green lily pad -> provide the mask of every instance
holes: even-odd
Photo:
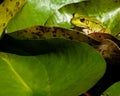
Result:
[[[82,2],[70,4],[62,7],[63,8],[60,8],[58,12],[57,12],[52,16],[48,19],[46,25],[52,25],[59,26],[63,27],[72,28],[71,24],[70,23],[71,18],[73,17],[73,13],[77,13],[88,16],[93,17],[103,22],[106,27],[110,29],[113,35],[115,35],[118,31],[119,33],[120,27],[119,29],[120,23],[119,24],[120,20],[120,17],[119,19],[120,15],[120,3],[119,5],[120,1],[118,0],[99,0],[99,3],[98,0],[87,0]]]
[[[119,92],[120,86],[120,82],[116,82],[116,83],[109,87],[104,93],[105,95],[102,96],[106,96],[107,93],[107,96],[120,96],[120,90]]]
[[[12,21],[10,21],[8,26],[7,29],[8,32],[12,32],[18,30],[23,29],[27,27],[29,27],[35,25],[44,25],[49,17],[51,17],[51,15],[52,15],[60,8],[67,4],[78,2],[83,1],[83,0],[59,0],[53,1],[55,0],[48,0],[50,1],[46,0],[27,0],[27,2],[25,6],[23,7],[22,11],[18,13]]]
[[[12,83],[7,84],[7,83],[2,83],[2,81],[1,82],[2,86],[6,86],[8,87],[1,87],[1,90],[5,89],[3,88],[8,88],[8,92],[1,91],[0,95],[11,92],[13,92],[13,94],[11,95],[18,94],[21,96],[27,96],[31,95],[36,96],[57,96],[71,96],[75,96],[84,92],[91,88],[101,77],[104,73],[105,69],[105,65],[103,66],[103,59],[93,48],[91,52],[91,47],[86,44],[82,43],[78,43],[74,42],[75,43],[69,43],[65,41],[61,43],[55,39],[54,38],[52,43],[51,44],[51,40],[46,42],[46,40],[38,41],[40,40],[21,41],[17,42],[19,41],[13,40],[11,44],[4,42],[1,46],[2,50],[4,53],[1,52],[1,56],[2,60],[1,61],[4,66],[8,64],[7,61],[10,59],[12,63],[10,65],[14,67],[14,64],[13,59],[16,63],[15,70],[16,72],[18,70],[16,66],[18,66],[19,65],[21,69],[17,72],[21,79],[20,80],[23,80],[25,85],[22,85],[20,81],[19,83],[19,77],[18,76],[16,80],[16,74],[15,76],[15,80],[10,79]],[[12,19],[7,28],[8,33],[16,31],[20,29],[23,29],[30,26],[36,25],[59,26],[68,28],[72,28],[70,21],[73,15],[73,13],[77,12],[88,16],[92,16],[102,21],[105,25],[106,26],[111,29],[113,35],[118,34],[116,33],[120,30],[119,26],[120,16],[119,10],[120,12],[120,1],[118,0],[98,0],[85,0],[69,0],[68,2],[62,1],[58,1],[54,2],[54,0],[52,0],[48,2],[48,0],[28,0],[27,4],[26,4],[20,12]],[[65,65],[69,63],[70,62],[70,67],[72,71],[67,70],[65,75],[64,77],[60,77],[63,71],[64,74]],[[8,71],[0,74],[8,73],[11,74],[7,76],[13,76],[12,72],[8,65]],[[39,70],[43,70],[40,72],[43,73],[42,77],[35,79],[33,78],[40,77],[38,76]],[[1,80],[8,80],[5,82],[8,82],[10,78],[6,77],[1,77]],[[29,66],[35,70],[25,72]],[[69,44],[73,44],[73,45],[70,45],[70,49],[62,46],[68,46]],[[78,70],[75,70],[73,66],[76,64]],[[34,80],[39,83],[37,83],[34,87],[33,84]],[[54,78],[58,77],[56,78],[62,78],[60,79],[55,81]],[[80,73],[80,78],[77,73],[77,75],[73,72]],[[61,51],[58,51],[59,47],[63,49]],[[4,59],[3,59],[4,55],[9,56]],[[42,81],[42,87],[38,87],[41,83]],[[36,64],[33,61],[37,62],[37,61],[41,62]],[[59,69],[55,64],[60,65]],[[30,76],[27,74],[32,74],[32,76],[28,77],[26,76]],[[78,47],[73,48],[74,44]],[[77,63],[72,63],[75,61],[79,61]],[[35,64],[35,69],[33,68],[33,64]],[[70,79],[68,78],[68,74],[66,73],[69,73]],[[49,46],[51,46],[54,45],[53,49]],[[25,61],[30,58],[30,61]],[[73,81],[72,79],[74,75],[75,76]],[[24,69],[23,64],[26,65]],[[56,72],[55,76],[52,74]],[[50,83],[46,80],[49,79]],[[22,44],[18,47],[16,47],[20,44]],[[7,52],[11,53],[12,54],[5,53]],[[72,60],[69,62],[66,60]],[[18,61],[22,61],[19,64]],[[82,67],[81,63],[82,65],[83,63],[84,67]],[[56,71],[60,69],[60,72]],[[64,81],[68,82],[66,83],[62,82]],[[16,82],[18,82],[18,85],[16,85]],[[45,86],[49,86],[51,88],[49,88]],[[41,69],[37,68],[40,66]],[[40,44],[36,42],[41,42]],[[87,55],[84,56],[83,53]],[[54,85],[51,85],[51,81],[52,83]],[[6,85],[10,85],[10,87],[9,87]],[[26,91],[27,87],[29,89]],[[102,62],[102,65],[99,64]],[[20,72],[23,70],[23,73]],[[41,78],[44,78],[43,81]],[[98,58],[97,56],[96,54],[98,54]],[[37,58],[37,60],[35,59],[33,58]],[[48,67],[48,63],[50,64]],[[99,63],[98,65],[95,63]],[[54,69],[53,65],[55,65]],[[34,73],[37,71],[38,73]],[[48,76],[45,74],[49,74]],[[64,85],[64,89],[63,87],[62,85]],[[61,63],[57,62],[60,61]],[[4,70],[7,70],[7,66],[6,69]],[[13,90],[16,89],[17,91]],[[44,74],[45,77],[43,77]],[[14,42],[15,44],[12,43]],[[79,55],[77,54],[80,53]],[[89,55],[92,54],[94,55]],[[99,73],[100,75],[97,74]],[[81,79],[82,76],[82,81]],[[18,87],[13,87],[16,86]],[[60,88],[57,87],[59,86]],[[115,89],[118,90],[120,89]]]
[[[119,20],[120,13],[119,15],[120,8],[119,10],[120,5],[120,1],[118,0],[99,0],[99,2],[96,0],[77,0],[59,1],[57,0],[56,2],[52,1],[52,0],[48,2],[47,0],[28,0],[27,4],[24,7],[20,13],[15,16],[15,17],[9,24],[7,28],[8,32],[11,32],[35,25],[40,25],[59,26],[68,28],[72,28],[70,21],[73,15],[73,13],[77,12],[78,13],[83,14],[87,16],[91,16],[96,18],[103,22],[106,27],[110,29],[113,35],[116,35],[119,31],[120,30],[119,25],[120,18]],[[28,13],[29,11],[29,15]]]
[[[1,45],[0,50],[4,52],[0,52],[0,96],[77,96],[88,90],[90,88],[102,77],[105,71],[106,65],[104,60],[102,56],[90,46],[86,44],[81,42],[82,43],[73,42],[61,39],[52,39],[40,41],[38,40],[17,40],[7,37],[2,39],[0,43]],[[42,50],[46,50],[46,52],[44,51]]]

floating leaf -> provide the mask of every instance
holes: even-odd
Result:
[[[27,27],[38,25],[44,25],[48,19],[49,18],[57,11],[59,10],[59,8],[63,7],[65,5],[77,2],[84,1],[82,0],[59,0],[53,1],[55,0],[27,0],[27,2],[23,9],[22,8],[22,12],[18,14],[15,17],[9,24],[7,28],[8,30],[8,32],[14,32],[14,31],[23,29]],[[29,15],[28,13],[29,11]]]
[[[103,22],[105,26],[111,30],[112,34],[114,34],[114,35],[118,32],[120,31],[119,24],[120,26],[119,20],[120,22],[120,3],[119,5],[120,1],[118,0],[99,0],[99,3],[98,0],[87,0],[79,3],[75,3],[67,5],[59,9],[59,12],[56,12],[56,14],[52,15],[47,21],[46,25],[54,25],[64,27],[70,28],[72,27],[70,23],[71,18],[72,18],[74,13],[78,13],[82,15],[85,15],[89,17],[93,17]]]
[[[88,90],[90,88],[103,76],[106,67],[105,62],[101,55],[90,46],[84,43],[80,43],[57,39],[45,40],[46,41],[34,40],[16,40],[12,38],[8,37],[2,39],[0,43],[1,45],[0,49],[5,53],[1,52],[0,53],[0,61],[1,65],[0,70],[1,77],[0,78],[0,96],[53,96],[77,96]],[[9,50],[9,54],[4,52]],[[43,50],[47,50],[44,53]]]
[[[0,5],[0,37],[1,35],[9,22],[15,15],[23,6],[26,2],[26,0],[4,0]]]
[[[84,15],[94,17],[97,19],[102,21],[106,27],[110,28],[112,32],[112,34],[115,34],[120,30],[119,25],[120,18],[119,17],[120,14],[119,13],[120,1],[118,0],[99,0],[99,3],[98,0],[87,0],[83,2],[70,4],[67,3],[68,5],[61,7],[63,6],[60,6],[58,7],[56,2],[53,3],[52,3],[52,7],[50,7],[51,3],[48,2],[48,0],[46,1],[44,0],[43,3],[39,3],[39,0],[29,0],[25,7],[23,9],[22,13],[19,14],[13,19],[17,21],[14,21],[10,22],[8,28],[8,32],[13,32],[19,29],[23,29],[29,26],[34,25],[46,25],[51,26],[49,25],[60,26],[70,28],[72,28],[70,21],[73,15],[73,13],[77,12]],[[20,46],[24,46],[24,54],[26,53],[31,54],[32,52],[36,52],[37,56],[39,54],[38,50],[40,50],[39,48],[43,48],[42,52],[46,52],[46,53],[50,52],[48,50],[51,50],[49,46],[43,47],[46,41],[39,44],[37,43],[40,46],[37,46],[36,50],[34,50],[34,44],[37,44],[34,41],[29,39],[29,35],[30,37],[34,38],[30,35],[29,34],[28,37],[27,38],[31,41],[35,43],[30,43],[29,42],[22,44],[18,47],[15,46],[21,44],[17,42],[20,40],[17,41],[16,45],[14,44],[13,43],[15,39],[12,40],[12,43],[9,42],[9,39],[8,40],[6,44],[10,45],[9,44],[9,43],[14,46],[5,46],[4,42],[6,42],[2,39],[3,40],[1,45],[3,46],[0,48],[6,52],[11,52],[16,53],[15,51],[22,53],[22,51],[18,49],[22,47]],[[116,56],[115,57],[112,62],[109,61],[110,64],[114,62],[114,65],[116,62],[118,66],[119,62],[119,48],[119,44],[114,41],[115,40],[113,37],[109,36],[107,37],[105,34],[105,39],[107,38],[107,44],[106,41],[103,40],[101,44],[107,46],[106,48],[105,51],[109,53],[102,55],[107,58],[112,56]],[[36,41],[40,42],[39,41],[38,39],[41,37],[37,35],[33,32],[36,40],[35,41]],[[53,37],[53,33],[49,32],[51,34],[46,36],[47,39],[50,35],[50,38]],[[104,46],[97,46],[98,48],[102,48],[102,51],[99,51],[102,53]],[[16,36],[20,36],[15,34],[20,33],[22,32],[15,32],[14,36],[18,39]],[[119,68],[118,67],[113,68],[114,71],[117,68],[118,74],[119,72]],[[96,67],[97,70],[102,67],[104,66],[98,66],[100,67]],[[92,62],[97,59],[96,58],[94,55],[94,59]],[[22,39],[21,37],[26,36],[27,36],[27,35],[24,35],[19,38]],[[71,52],[74,52],[74,49],[72,49]],[[115,48],[117,48],[118,50],[113,50]],[[28,46],[29,44],[33,45],[32,46]],[[55,45],[59,47],[61,45]],[[30,12],[31,14],[31,15],[27,13]],[[41,6],[44,4],[46,6]],[[19,17],[23,17],[21,18],[19,20]],[[8,36],[7,38],[8,38],[12,38]],[[85,40],[87,40],[89,39],[86,39],[84,36]],[[109,50],[107,51],[106,51],[107,49],[107,47]],[[50,61],[54,61],[54,59],[53,59]],[[110,49],[109,48],[111,48],[111,45],[112,47],[112,49]],[[35,5],[39,5],[39,9],[38,6]],[[77,38],[77,39],[78,40],[80,37]],[[111,53],[112,54],[109,54],[110,51]],[[110,59],[108,60],[112,60],[112,59],[109,58]],[[54,4],[55,3],[55,6],[53,6]],[[85,58],[80,57],[83,59]],[[110,39],[109,41],[109,37],[110,37]],[[82,39],[81,39],[79,40],[84,40]],[[23,40],[24,42],[26,41],[24,40]],[[119,42],[118,39],[117,42]],[[61,46],[63,44],[62,42]],[[32,50],[29,49],[32,48]],[[77,58],[76,62],[78,60]],[[67,96],[69,94],[65,95]],[[85,45],[84,48],[86,47]]]
[[[108,94],[106,95],[108,96],[120,96],[120,90],[119,92],[120,86],[120,82],[117,82],[111,86],[109,86],[111,87],[107,89],[104,93],[104,94]],[[105,95],[103,95],[103,96],[107,96]]]
[[[102,40],[100,45],[99,45],[97,49],[102,55],[105,59],[107,64],[106,72],[105,73],[103,77],[97,82],[95,86],[94,86],[86,92],[89,94],[91,95],[89,96],[99,96],[109,87],[116,82],[120,81],[120,76],[116,74],[120,73],[120,69],[119,71],[120,65],[120,60],[119,62],[120,58],[120,48],[117,46],[118,45],[111,40],[109,39],[105,39],[103,40]]]

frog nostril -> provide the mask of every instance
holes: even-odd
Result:
[[[83,18],[79,20],[82,22],[84,22],[86,20]]]

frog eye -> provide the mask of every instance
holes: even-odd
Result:
[[[82,22],[84,22],[86,20],[83,18],[79,20]]]

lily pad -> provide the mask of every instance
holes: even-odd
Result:
[[[104,60],[102,56],[90,46],[84,43],[81,43],[73,42],[61,39],[51,39],[42,41],[36,40],[16,40],[10,37],[7,37],[2,39],[0,43],[1,45],[0,50],[3,52],[0,52],[0,75],[1,73],[0,82],[0,96],[77,96],[85,92],[95,84],[103,75],[105,71],[106,65]],[[46,50],[46,52],[44,51],[42,50]]]
[[[15,15],[19,10],[20,12],[20,10],[26,2],[26,0],[1,0],[2,2],[0,4],[0,36],[1,36],[6,27],[9,22]]]
[[[23,7],[22,11],[17,14],[13,20],[9,22],[9,24],[7,28],[8,32],[12,32],[17,30],[24,29],[24,28],[36,25],[44,25],[49,17],[51,17],[57,10],[65,5],[77,2],[84,1],[82,0],[59,0],[53,1],[55,0],[27,0],[27,2],[25,6]]]
[[[110,96],[120,96],[120,90],[119,92],[120,86],[120,82],[117,82],[114,84],[106,90],[103,96],[107,96],[105,95]]]
[[[113,35],[115,35],[118,31],[119,33],[120,28],[119,27],[120,23],[119,25],[120,17],[119,19],[120,13],[120,3],[119,5],[120,1],[118,0],[99,0],[99,3],[98,0],[87,0],[82,2],[70,4],[62,7],[62,8],[59,9],[59,11],[48,19],[46,25],[54,25],[64,27],[70,28],[72,27],[70,23],[71,18],[72,18],[74,13],[77,13],[88,16],[89,17],[93,17],[103,22],[106,27],[110,29]]]
[[[119,31],[120,30],[119,25],[120,18],[119,20],[120,13],[119,15],[120,11],[119,9],[120,5],[119,6],[120,1],[118,0],[109,0],[103,1],[105,0],[99,0],[99,2],[96,0],[72,0],[66,1],[68,2],[61,0],[63,1],[59,1],[53,2],[52,0],[48,2],[48,0],[28,0],[27,4],[24,7],[20,13],[15,16],[15,17],[9,24],[7,28],[8,32],[11,32],[35,25],[40,25],[59,26],[68,28],[72,28],[72,26],[70,23],[70,21],[73,15],[73,13],[78,13],[83,14],[87,16],[94,17],[99,20],[102,21],[107,28],[111,28],[110,29],[113,35],[116,35]],[[29,15],[28,13],[29,11]],[[112,6],[109,6],[110,5]]]
[[[64,39],[62,43],[58,41],[56,40],[58,39],[51,39],[54,41],[48,40],[25,40],[21,41],[13,39],[12,40],[6,39],[10,37],[4,37],[0,42],[2,42],[0,48],[2,52],[1,51],[2,64],[7,65],[7,61],[11,60],[10,61],[10,64],[15,70],[23,81],[25,81],[25,86],[29,86],[28,87],[21,86],[22,85],[17,85],[19,91],[13,91],[15,88],[11,89],[13,93],[18,95],[20,90],[21,92],[20,96],[22,95],[25,96],[29,95],[38,96],[71,96],[75,96],[84,92],[91,88],[102,76],[104,74],[105,70],[105,63],[103,59],[96,51],[93,47],[91,52],[90,46],[86,44],[79,42],[81,43],[74,42],[74,44],[70,41],[65,41]],[[17,14],[15,18],[14,17],[7,27],[8,33],[12,32],[31,26],[36,25],[59,26],[68,28],[72,28],[70,21],[73,15],[73,13],[78,12],[78,13],[93,17],[102,21],[106,27],[110,28],[112,32],[113,36],[114,35],[120,30],[119,25],[120,18],[119,17],[119,13],[120,1],[118,0],[99,0],[99,2],[96,0],[89,0],[83,1],[83,0],[63,2],[65,1],[58,1],[54,2],[52,0],[48,2],[48,0],[28,0],[27,4],[23,7],[22,11]],[[66,64],[71,64],[70,67],[72,71],[67,71],[69,70],[64,71],[63,69],[66,69]],[[30,65],[30,69],[34,69],[35,70],[26,71],[28,67]],[[43,73],[42,77],[38,78],[38,74],[40,74]],[[15,85],[16,87],[16,83],[12,83],[10,83],[10,86]],[[2,78],[8,82],[9,80],[5,78],[1,77]],[[74,66],[77,66],[78,70],[74,69]],[[28,77],[30,73],[34,77]],[[79,47],[76,47],[72,46],[78,44]],[[0,93],[1,95],[10,92],[3,92],[5,93]],[[101,61],[102,63],[104,62],[104,65],[100,65]],[[7,83],[2,83],[2,87]],[[35,64],[34,61],[37,62],[41,62],[39,63]],[[64,77],[62,77],[62,72],[64,73]],[[60,79],[55,81],[56,77]],[[17,77],[15,82],[19,81]],[[42,84],[42,88],[38,86]],[[27,87],[29,89],[26,93],[26,91]],[[34,67],[33,68],[33,63],[36,66]],[[35,85],[32,83],[36,81]],[[20,66],[20,70],[18,67],[15,66]],[[10,87],[4,87],[5,88],[12,88]],[[69,46],[69,47],[62,47],[64,46]],[[2,73],[10,73],[8,72],[10,71]],[[99,73],[101,75],[99,75],[95,73]],[[30,88],[32,88],[32,91],[30,91]],[[70,45],[70,47],[69,44],[73,44],[74,45]],[[83,63],[84,67],[81,65]],[[69,78],[68,75],[72,77]],[[57,67],[60,66],[60,69]],[[78,73],[77,75],[74,72]],[[79,74],[80,74],[80,78],[78,75]],[[1,90],[3,89],[3,87],[2,88],[1,86]],[[85,56],[82,54],[86,54]],[[96,54],[98,54],[98,58],[97,56]],[[33,58],[37,58],[37,60],[35,59]],[[66,60],[70,60],[69,62]],[[74,61],[78,61],[77,63]],[[39,67],[41,68],[43,69],[39,69]],[[73,81],[73,77],[74,75],[74,79]],[[43,80],[40,78],[44,78]],[[89,80],[89,82],[87,81],[85,80]],[[3,56],[6,55],[5,57]],[[15,62],[12,61],[14,60]],[[98,63],[100,64],[95,64]],[[52,66],[54,65],[55,67]],[[25,68],[22,67],[24,66]],[[60,70],[59,72],[57,71]],[[72,88],[74,89],[69,89]]]

